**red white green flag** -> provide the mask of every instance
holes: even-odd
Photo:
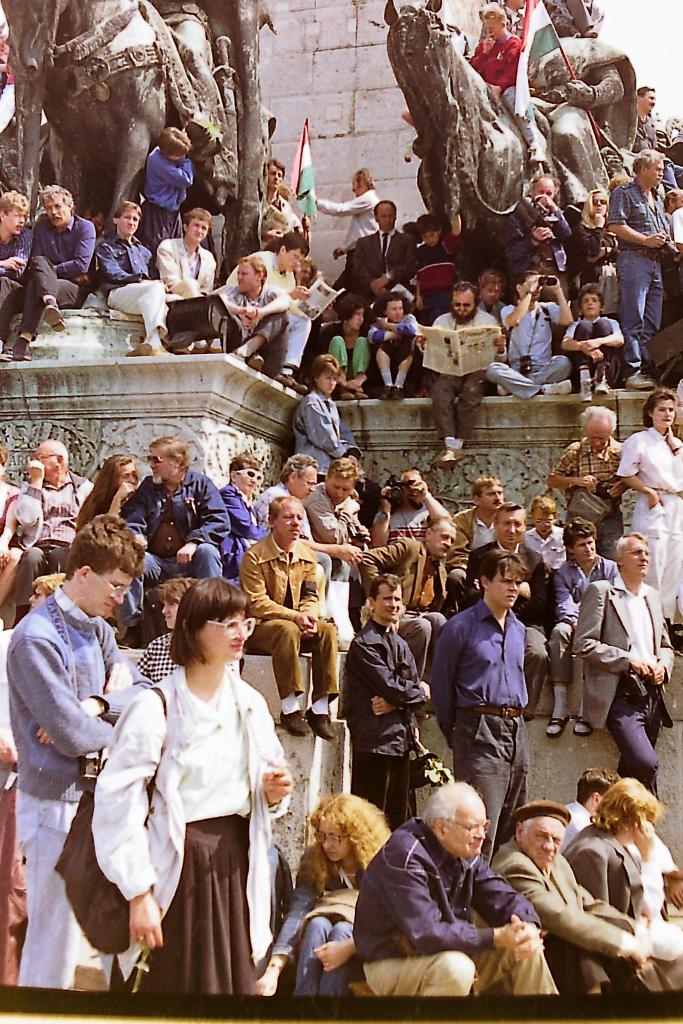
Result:
[[[529,65],[556,50],[561,52],[561,46],[559,38],[542,0],[527,0],[522,32],[522,47],[517,71],[515,109],[517,116],[525,116],[531,99],[528,75]]]
[[[317,212],[314,175],[310,145],[309,132],[309,120],[305,119],[301,135],[292,167],[291,188],[296,197],[303,212],[313,218]]]

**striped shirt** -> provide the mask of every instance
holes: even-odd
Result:
[[[77,497],[77,488],[69,477],[61,487],[55,487],[46,482],[42,485],[43,526],[38,541],[39,546],[49,544],[68,546],[73,542],[76,532],[76,521],[80,507]]]
[[[22,258],[27,264],[30,257],[32,244],[32,232],[28,227],[23,227],[18,235],[12,237],[9,242],[5,243],[0,242],[0,262],[15,257]],[[0,277],[7,277],[12,279],[18,281],[25,270],[16,271],[5,267],[0,267]]]

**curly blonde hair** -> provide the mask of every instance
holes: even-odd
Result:
[[[364,869],[391,834],[384,815],[376,806],[361,798],[350,794],[334,794],[323,798],[309,818],[312,828],[317,830],[323,821],[349,839],[358,868]],[[338,869],[327,856],[319,839],[303,853],[298,878],[313,885],[318,895],[323,893],[328,878]]]
[[[613,784],[603,796],[592,817],[593,825],[615,835],[620,829],[639,827],[646,820],[654,824],[662,815],[664,808],[660,801],[640,782],[633,778],[624,778]]]

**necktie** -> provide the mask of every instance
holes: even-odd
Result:
[[[381,248],[385,274],[387,271],[387,253],[389,242],[389,233],[382,232],[382,239]]]

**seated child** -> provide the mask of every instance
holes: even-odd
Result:
[[[456,278],[456,254],[460,244],[461,221],[459,213],[454,219],[449,231],[442,231],[440,218],[427,213],[416,220],[416,228],[422,243],[417,247],[415,260],[417,285],[415,307],[419,312],[418,317],[421,324],[431,326],[437,317],[449,312],[452,288]]]
[[[548,494],[535,496],[531,505],[530,516],[534,526],[525,532],[524,537],[525,545],[542,556],[544,563],[548,569],[555,570],[565,561],[566,555],[562,528],[556,525],[557,515],[557,508],[555,500]]]
[[[619,350],[624,344],[624,338],[618,322],[602,315],[603,303],[601,290],[594,284],[586,284],[580,289],[579,302],[581,317],[568,327],[562,342],[562,351],[567,354],[572,364],[572,383],[575,390],[580,390],[582,400],[589,402],[591,398],[591,386],[597,394],[608,394],[612,387],[619,386],[623,372],[623,361]]]
[[[379,298],[374,304],[373,309],[376,319],[368,334],[368,339],[375,347],[375,358],[384,386],[379,395],[379,399],[401,399],[404,395],[405,381],[413,362],[413,356],[416,338],[419,332],[419,326],[416,319],[413,315],[410,301],[398,292],[391,292]]]

